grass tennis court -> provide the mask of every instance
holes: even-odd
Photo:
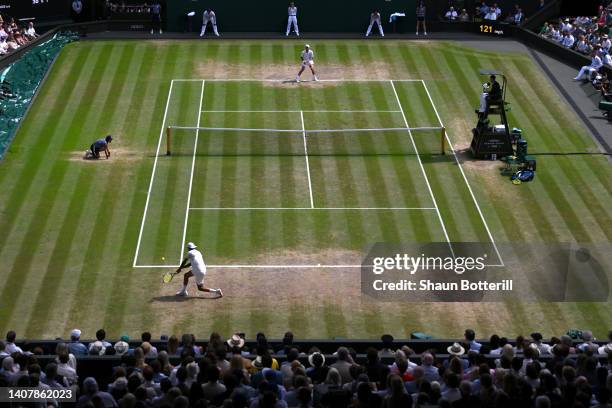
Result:
[[[438,242],[474,240],[493,241],[486,235],[485,220],[481,220],[479,237],[449,236],[427,175],[433,161],[452,178],[458,189],[469,189],[450,150],[447,157],[441,155],[439,122],[423,81],[328,81],[318,83],[286,84],[270,81],[240,81],[172,80],[162,128],[175,125],[198,128],[173,130],[170,145],[164,132],[160,133],[161,150],[156,161],[134,265],[138,267],[178,265],[186,241],[197,241],[205,250],[211,265],[248,267],[266,265],[282,265],[287,267],[359,265],[369,246],[377,242]],[[186,201],[184,206],[165,207],[164,196]],[[228,95],[259,95],[247,99],[250,103],[228,100]],[[227,245],[236,235],[253,237],[236,245]],[[164,146],[171,147],[172,155],[163,157]],[[471,214],[478,220],[476,201]],[[358,96],[375,95],[363,101]]]
[[[225,297],[219,301],[175,298],[176,284],[162,284],[163,264],[176,265],[185,239],[199,243],[209,264],[217,265],[277,265],[358,264],[365,246],[372,242],[491,241],[506,245],[554,242],[609,243],[612,237],[610,162],[601,155],[571,155],[597,149],[578,120],[527,54],[487,52],[450,42],[402,41],[320,41],[312,43],[321,78],[350,80],[295,84],[281,82],[294,77],[301,43],[278,41],[149,41],[135,42],[85,41],[70,45],[60,54],[0,168],[0,330],[15,329],[20,337],[65,337],[75,325],[89,338],[101,326],[113,337],[148,330],[155,334],[193,332],[200,336],[214,330],[222,333],[263,331],[274,338],[291,328],[297,337],[378,337],[384,331],[401,338],[418,329],[438,337],[460,336],[468,325],[480,332],[513,335],[538,330],[546,336],[585,326],[602,338],[612,323],[609,303],[376,303],[360,297],[359,271],[354,268],[210,268],[208,284],[223,287]],[[467,153],[480,86],[479,68],[499,69],[509,77],[510,124],[522,127],[531,151],[539,155],[537,181],[516,187],[498,173],[498,163],[472,161]],[[340,132],[329,137],[308,133],[305,155],[304,134],[292,133],[282,139],[271,133],[174,130],[171,156],[164,156],[166,126],[301,130],[439,127],[437,113],[446,128],[458,161],[447,144],[447,155],[439,155],[439,131]],[[113,133],[112,160],[92,163],[80,159],[93,139]]]

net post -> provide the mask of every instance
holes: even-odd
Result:
[[[445,155],[445,146],[446,132],[445,127],[441,127],[441,142],[440,140],[441,148],[441,155]]]
[[[169,125],[166,130],[166,154],[167,156],[171,155],[171,141],[172,133],[171,128]]]

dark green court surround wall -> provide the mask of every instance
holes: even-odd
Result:
[[[211,7],[217,14],[218,27],[221,32],[284,32],[287,24],[287,8],[290,1],[282,0],[233,0],[166,0],[166,28],[171,31],[184,31],[187,24],[186,14],[190,11],[195,11],[196,15],[193,19],[193,31],[199,30],[202,20],[202,13],[205,7]],[[398,21],[398,32],[414,32],[416,0],[393,0],[389,1],[379,0],[307,0],[305,1],[295,1],[298,11],[298,24],[301,32],[365,32],[369,21],[369,15],[375,8],[380,11],[384,29],[391,32],[392,26],[389,22],[389,15],[394,12],[406,12],[406,17]]]

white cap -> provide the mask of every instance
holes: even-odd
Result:
[[[80,338],[81,334],[81,330],[77,329],[73,329],[71,332],[71,337]]]
[[[187,245],[187,247],[189,250],[197,248],[197,247],[194,243],[190,242],[188,242]]]
[[[310,48],[310,45],[309,44],[305,44],[305,48]]]

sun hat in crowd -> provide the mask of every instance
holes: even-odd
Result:
[[[226,343],[227,343],[229,347],[236,347],[241,348],[245,345],[245,341],[241,336],[237,334],[233,334],[230,339],[228,339]]]
[[[104,345],[101,341],[95,341],[89,345],[89,354],[92,355],[97,355],[101,356],[104,355],[106,351],[106,347]]]
[[[80,338],[81,334],[81,330],[77,329],[73,329],[71,332],[70,336],[73,338]]]
[[[262,357],[261,356],[257,356],[253,361],[252,364],[256,369],[261,370],[263,367],[262,361]]]
[[[465,352],[465,348],[460,345],[459,343],[455,342],[455,343],[447,348],[447,351],[449,354],[459,356],[464,354]]]
[[[119,341],[115,343],[114,348],[116,352],[116,354],[121,355],[125,354],[129,349],[129,346],[127,342],[123,341]]]
[[[322,360],[322,364],[320,365],[324,365],[325,363],[325,356],[321,353],[317,351],[318,352],[314,352],[308,356],[308,361],[311,366],[314,367],[315,365],[313,361],[314,357],[318,355],[319,356],[320,356]]]

